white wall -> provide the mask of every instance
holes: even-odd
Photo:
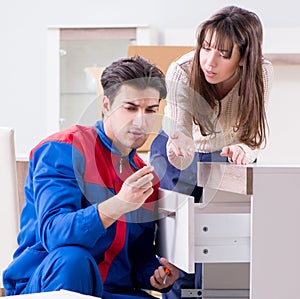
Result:
[[[0,35],[1,39],[0,56],[1,95],[0,100],[0,126],[14,126],[16,133],[16,148],[18,156],[27,156],[31,148],[43,137],[47,134],[46,88],[47,78],[47,27],[52,26],[95,26],[129,24],[147,24],[157,30],[159,35],[158,42],[163,45],[166,39],[166,32],[175,28],[196,28],[199,23],[224,5],[235,4],[255,11],[261,18],[265,27],[271,28],[300,27],[299,8],[297,1],[287,0],[282,2],[253,0],[249,1],[226,1],[216,0],[212,1],[190,0],[181,1],[165,0],[140,1],[136,0],[113,0],[109,1],[96,0],[0,0]],[[288,76],[276,79],[270,106],[272,138],[267,148],[261,155],[261,160],[271,162],[299,162],[298,147],[300,142],[292,137],[297,136],[299,125],[297,113],[300,109],[299,92],[299,84],[289,83],[288,88],[278,92],[276,88],[277,82],[293,80],[298,80],[299,69],[288,68],[284,73]],[[284,36],[278,38],[278,44],[284,45],[285,41]]]
[[[280,164],[287,163],[287,164],[300,163],[300,154],[299,156],[300,142],[299,134],[300,128],[300,118],[299,114],[300,102],[300,65],[274,65],[274,79],[272,91],[268,108],[268,118],[270,130],[270,136],[266,148],[260,152],[258,161],[261,163],[272,163],[276,162]]]

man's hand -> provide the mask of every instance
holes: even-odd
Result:
[[[119,193],[116,195],[120,201],[120,204],[125,206],[126,212],[129,212],[138,209],[146,200],[153,192],[152,183],[154,176],[152,173],[154,169],[153,166],[146,166],[137,171],[125,180]]]
[[[150,282],[153,287],[157,289],[163,289],[173,284],[175,280],[177,280],[179,276],[179,272],[177,267],[170,263],[164,258],[160,258],[160,262],[163,266],[160,266],[155,270],[153,275],[150,278]]]
[[[230,145],[232,146],[227,146],[223,147],[222,151],[219,155],[228,157],[229,161],[232,163],[239,165],[244,165],[248,164],[248,159],[247,159],[245,151],[238,145]]]
[[[98,212],[103,225],[106,229],[108,227],[123,215],[127,213],[135,210],[141,207],[148,197],[153,193],[152,182],[154,176],[152,173],[154,169],[153,166],[146,166],[134,173],[125,180],[120,191],[114,196],[106,200],[98,205]]]

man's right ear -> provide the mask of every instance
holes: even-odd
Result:
[[[109,113],[110,107],[110,102],[108,97],[106,96],[104,96],[102,102],[102,106],[104,115],[107,115],[108,111]]]

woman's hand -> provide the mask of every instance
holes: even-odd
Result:
[[[225,156],[228,157],[229,162],[239,165],[245,165],[249,163],[244,150],[238,145],[233,145],[229,146],[226,146],[222,148],[222,152],[220,154],[221,156]]]
[[[187,136],[183,133],[179,131],[177,131],[172,134],[169,138],[168,142],[169,144],[168,149],[168,153],[173,153],[177,156],[184,157],[190,157],[194,155],[195,149],[194,143],[193,139]]]
[[[178,279],[179,275],[179,272],[177,267],[172,264],[168,262],[168,260],[164,258],[160,258],[160,260],[161,266],[160,266],[155,270],[153,275],[150,278],[150,282],[153,287],[157,289],[163,289],[170,286],[174,283],[174,281]]]

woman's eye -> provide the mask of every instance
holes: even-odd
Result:
[[[227,51],[226,52],[222,52],[221,50],[220,55],[221,57],[225,59],[229,59],[230,58]]]
[[[202,45],[202,49],[206,50],[206,51],[210,50],[210,46],[208,42],[204,41]]]

